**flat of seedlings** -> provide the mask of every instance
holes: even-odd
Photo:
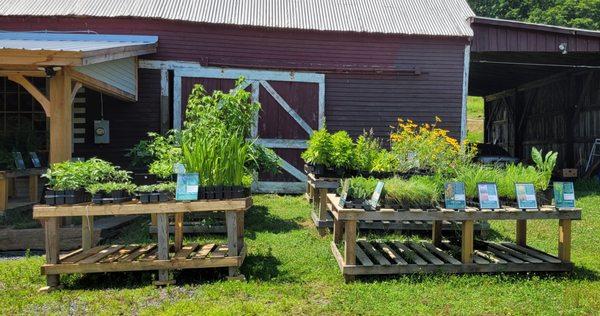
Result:
[[[512,272],[559,272],[572,271],[573,263],[562,261],[557,257],[529,247],[507,242],[477,242],[474,251],[472,263],[462,263],[460,255],[460,244],[456,245],[449,242],[442,243],[438,247],[429,242],[397,241],[374,241],[358,240],[355,247],[356,259],[354,265],[346,265],[342,254],[335,243],[331,244],[332,251],[343,274],[352,276],[427,273],[489,273]]]
[[[363,230],[380,230],[385,231],[389,230],[398,231],[411,231],[415,232],[424,231],[431,231],[432,227],[432,221],[420,221],[416,220],[412,221],[399,221],[365,220],[357,221],[358,229]],[[311,216],[314,223],[317,228],[333,228],[334,219],[330,210],[328,210],[324,220],[320,220],[315,212],[311,212]],[[444,220],[442,223],[442,231],[460,231],[462,223],[461,222]],[[490,229],[489,223],[485,222],[478,222],[474,224],[474,230],[480,234],[485,235]]]
[[[41,273],[45,275],[60,274],[81,273],[116,272],[131,271],[160,270],[174,270],[204,268],[231,267],[238,267],[242,264],[246,254],[245,246],[238,256],[228,256],[228,245],[212,244],[201,245],[196,243],[184,244],[179,251],[173,253],[174,245],[170,245],[171,250],[168,260],[158,260],[157,255],[158,248],[157,244],[139,245],[106,245],[98,246],[85,250],[79,249],[68,254],[61,256],[58,264],[43,264]]]

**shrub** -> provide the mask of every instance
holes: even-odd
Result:
[[[353,165],[356,170],[363,171],[373,171],[376,161],[381,150],[381,146],[379,140],[373,137],[372,131],[368,133],[364,132],[363,135],[358,137],[354,151],[354,163]]]
[[[69,161],[52,164],[48,170],[43,176],[48,179],[48,187],[57,190],[75,190],[85,188],[96,183],[111,182],[129,182],[131,179],[128,171],[122,170],[108,162],[97,158],[92,158],[86,161]]]
[[[348,200],[363,200],[371,198],[374,191],[379,180],[371,177],[367,178],[361,177],[354,177],[349,179],[348,196]],[[341,192],[341,187],[337,190]]]
[[[372,170],[370,171],[381,172],[393,172],[399,170],[400,161],[397,155],[385,149],[383,149],[378,152],[376,157],[373,163]]]
[[[354,143],[346,131],[338,131],[331,136],[331,142],[332,150],[330,158],[331,160],[330,165],[331,165],[337,168],[352,168],[354,159]]]
[[[306,163],[318,165],[323,165],[329,168],[331,159],[330,156],[332,152],[332,138],[330,133],[324,128],[320,129],[320,130],[313,132],[308,142],[308,146],[306,150],[302,153],[301,157],[305,160]]]

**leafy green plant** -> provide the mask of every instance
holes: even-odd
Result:
[[[348,196],[348,200],[363,200],[367,199],[371,197],[379,180],[371,177],[367,178],[363,177],[354,177],[349,179]],[[337,193],[341,193],[341,188],[339,188]]]
[[[354,158],[354,143],[346,131],[338,131],[331,136],[331,143],[332,149],[330,159],[330,165],[331,165],[337,168],[351,168],[353,164]]]
[[[154,161],[155,157],[151,147],[153,140],[145,139],[142,140],[128,151],[128,153],[124,156],[131,158],[131,164],[130,162],[131,167],[147,169],[150,164]]]
[[[176,183],[174,182],[164,182],[162,183],[147,185],[137,186],[135,189],[136,192],[148,193],[153,192],[175,192],[176,188]]]
[[[99,192],[104,192],[109,193],[113,191],[124,190],[130,193],[136,190],[136,186],[129,182],[107,182],[105,183],[97,183],[90,185],[85,190],[91,194],[95,194]]]
[[[308,146],[306,150],[302,153],[302,157],[307,163],[311,164],[329,166],[331,161],[330,156],[332,152],[332,138],[330,133],[324,128],[320,129],[320,130],[313,132],[308,142]]]
[[[153,174],[162,179],[167,179],[171,177],[173,173],[173,165],[181,161],[182,152],[180,145],[181,132],[175,130],[171,130],[166,135],[162,135],[155,133],[148,133],[151,140],[148,145],[148,149],[154,158],[153,162],[149,165],[149,174]]]
[[[271,174],[275,174],[279,173],[279,163],[280,159],[278,155],[271,149],[261,145],[254,142],[248,149],[250,153],[248,153],[251,158],[247,162],[247,167],[249,170],[256,171],[266,172]]]
[[[97,158],[92,158],[86,161],[69,161],[52,164],[51,166],[43,176],[48,179],[48,186],[56,190],[75,190],[85,188],[97,183],[110,182],[131,182],[130,173],[108,162]]]
[[[547,152],[545,156],[543,156],[542,151],[538,150],[537,148],[533,147],[531,153],[531,157],[536,166],[537,170],[541,171],[543,178],[543,180],[546,184],[543,189],[545,190],[552,176],[553,171],[556,165],[557,159],[559,154],[551,151]]]
[[[371,171],[380,172],[391,172],[398,171],[399,167],[400,161],[397,155],[385,149],[381,149],[377,154],[374,161],[372,166]]]
[[[377,158],[380,153],[381,149],[380,141],[374,137],[372,131],[368,133],[366,132],[362,135],[358,137],[354,151],[354,161],[353,165],[356,170],[365,171],[373,171]]]

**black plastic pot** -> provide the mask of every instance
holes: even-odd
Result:
[[[206,187],[202,186],[200,186],[198,190],[198,199],[201,200],[206,199]]]
[[[45,204],[50,205],[55,205],[56,203],[55,195],[56,193],[55,191],[50,189],[46,189],[45,192],[44,198]]]
[[[232,198],[232,194],[233,188],[232,186],[223,186],[223,199],[230,199]]]
[[[172,194],[169,192],[159,192],[157,196],[158,196],[158,201],[161,202],[166,202],[172,199]]]
[[[223,199],[223,186],[221,185],[217,186],[215,186],[214,191],[214,199]]]
[[[150,198],[152,194],[151,192],[140,192],[139,195],[139,201],[143,204],[150,203]]]
[[[124,190],[112,190],[110,196],[114,199],[120,199],[124,197]]]
[[[159,201],[159,193],[153,192],[152,192],[149,197],[149,202],[152,203],[158,203]]]
[[[64,205],[65,203],[65,191],[61,190],[57,190],[56,192],[55,190],[55,205]]]
[[[105,195],[105,193],[106,192],[100,191],[96,193],[92,196],[92,203],[97,204],[103,204]]]

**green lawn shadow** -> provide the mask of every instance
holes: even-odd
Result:
[[[295,230],[301,229],[301,225],[296,221],[292,219],[284,219],[270,213],[267,207],[260,205],[255,205],[247,211],[245,215],[245,225],[246,237],[254,239],[256,232],[285,233]]]

